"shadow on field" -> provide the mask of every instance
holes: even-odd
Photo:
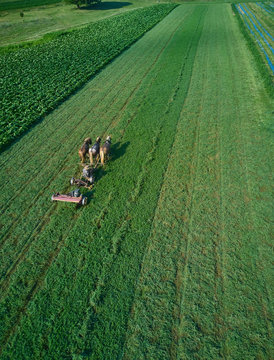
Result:
[[[122,144],[120,143],[122,142],[118,142],[114,144],[113,144],[111,148],[111,161],[114,161],[122,156],[126,153],[126,150],[130,142],[126,142]]]
[[[98,182],[105,174],[106,176],[107,171],[103,168],[100,165],[95,171],[95,178],[96,180],[94,181]]]
[[[106,10],[115,9],[119,9],[123,7],[131,5],[133,3],[127,2],[118,2],[111,1],[107,2],[100,2],[102,3],[86,6],[81,6],[79,10]]]

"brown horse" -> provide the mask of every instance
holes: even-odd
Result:
[[[81,147],[78,152],[79,155],[82,163],[84,163],[86,154],[88,154],[89,149],[89,145],[90,145],[92,141],[91,142],[91,138],[86,138],[84,141],[83,145]]]
[[[104,165],[105,159],[108,158],[109,158],[110,150],[111,141],[111,137],[109,135],[106,139],[105,143],[103,145],[100,149],[100,152],[101,164]]]

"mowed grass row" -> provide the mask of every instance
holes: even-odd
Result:
[[[129,228],[135,243],[140,241],[140,250],[136,255],[141,255],[145,245],[143,241],[144,235],[149,232],[150,224],[147,220],[152,216],[168,154],[162,155],[162,149],[171,146],[177,122],[165,122],[165,116],[176,97],[179,80],[185,75],[187,80],[190,76],[189,70],[184,74],[185,61],[191,67],[198,37],[201,30],[200,22],[204,9],[192,7],[175,12],[144,38],[144,42],[140,42],[130,49],[122,60],[118,59],[95,80],[91,91],[101,87],[104,93],[108,87],[107,79],[118,72],[122,75],[125,69],[120,64],[127,64],[132,71],[127,86],[121,82],[121,90],[128,89],[136,81],[127,98],[128,104],[124,103],[120,109],[124,114],[120,119],[115,116],[115,106],[110,104],[104,105],[113,111],[109,128],[112,132],[114,139],[122,141],[114,153],[114,162],[110,163],[106,173],[96,185],[94,197],[91,201],[90,206],[77,212],[68,205],[62,204],[57,206],[47,226],[38,229],[33,242],[24,249],[17,259],[11,260],[8,282],[4,276],[2,307],[5,324],[2,336],[4,342],[10,339],[2,356],[10,356],[10,351],[17,357],[47,355],[51,358],[81,352],[85,346],[90,347],[90,342],[84,345],[81,334],[93,315],[92,298],[102,291],[100,279],[109,277],[113,253],[119,254],[120,233]],[[29,159],[26,153],[31,140],[31,133],[13,147],[26,157],[28,171],[44,159],[42,150],[36,159]],[[51,184],[51,188],[69,179],[69,169],[75,169],[76,153],[70,161],[67,155],[68,164]],[[141,211],[136,212],[132,209],[133,205],[139,198],[143,183],[147,177],[153,182],[147,185],[150,191],[143,191]],[[136,63],[137,56],[152,63],[144,71],[126,62],[132,57]],[[131,299],[131,291],[125,299],[127,307],[124,311],[124,321],[118,326],[120,343],[122,342],[128,308]],[[132,231],[129,210],[133,213],[135,224],[139,221],[147,226],[135,238],[136,226]],[[43,169],[44,175],[52,167],[56,175],[61,172],[53,161],[59,158],[54,155],[52,160]],[[89,116],[88,111],[82,119],[84,131],[89,131],[93,114]],[[21,218],[21,224],[37,221],[34,208],[29,214],[28,220]],[[41,196],[42,201],[39,211],[49,202],[50,190]],[[45,144],[45,138],[33,129],[34,141]],[[6,152],[6,168],[13,162],[15,171],[17,161]],[[67,141],[79,143],[69,127]],[[38,177],[28,188],[41,186],[41,178]],[[156,150],[158,155],[152,171],[149,166]],[[53,315],[38,315],[44,306]],[[142,258],[132,260],[137,272]],[[52,316],[61,320],[60,325],[51,323]],[[75,108],[87,102],[79,96],[79,105],[74,102]],[[33,329],[29,333],[30,313],[35,314],[31,321]],[[105,354],[110,357],[119,349],[115,348]],[[142,210],[146,202],[151,202],[145,213]],[[155,178],[150,175],[154,169],[160,175]],[[15,247],[20,237],[19,233],[12,243]],[[101,103],[101,120],[106,109]],[[134,253],[135,245],[129,242],[130,249]],[[127,285],[133,287],[134,283],[131,277]],[[154,49],[154,57],[146,55]],[[63,154],[63,149],[61,145],[57,154]],[[65,325],[68,321],[74,323],[72,327]],[[178,53],[178,43],[184,44]],[[63,288],[64,300],[58,288]],[[57,134],[56,143],[52,141],[53,146],[60,141]],[[162,83],[168,84],[163,92]],[[117,335],[112,332],[113,342]],[[62,111],[64,107],[59,109],[62,120]],[[40,130],[48,127],[42,124]],[[189,38],[189,30],[194,35]],[[44,301],[49,295],[51,300]],[[30,241],[28,235],[24,241]],[[44,291],[38,291],[42,285]],[[54,119],[53,115],[47,126]],[[85,117],[89,117],[89,121],[85,121]],[[40,321],[46,317],[48,321]],[[102,79],[106,80],[103,87]],[[189,16],[194,12],[194,17]],[[142,75],[139,79],[140,70]],[[169,82],[170,77],[174,80]]]
[[[177,128],[175,140],[157,208],[150,237],[132,308],[124,355],[123,359],[256,359],[270,359],[272,353],[271,342],[273,311],[270,286],[271,280],[271,172],[269,166],[273,152],[271,145],[270,111],[271,104],[254,65],[228,5],[209,7],[196,55],[190,87]]]

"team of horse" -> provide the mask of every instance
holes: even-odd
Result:
[[[102,146],[101,143],[101,138],[97,137],[95,142],[91,147],[89,146],[93,143],[90,137],[86,138],[84,142],[78,152],[78,153],[80,157],[81,163],[84,163],[87,155],[89,156],[91,166],[92,165],[94,165],[94,162],[99,163],[99,160],[101,160],[101,164],[104,165],[110,154],[111,138],[110,136],[107,136],[105,142]]]

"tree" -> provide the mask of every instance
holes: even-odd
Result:
[[[74,4],[76,5],[79,10],[81,4],[82,5],[88,6],[92,4],[96,4],[101,2],[101,0],[66,0],[67,3]]]

